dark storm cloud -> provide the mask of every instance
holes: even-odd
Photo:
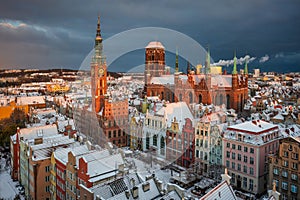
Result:
[[[300,51],[300,30],[299,25],[300,15],[299,11],[300,5],[299,0],[264,0],[242,1],[238,0],[186,1],[172,0],[150,1],[126,0],[118,1],[114,0],[106,1],[93,0],[85,1],[74,0],[56,1],[37,1],[33,0],[21,1],[2,1],[0,9],[0,45],[0,68],[14,66],[24,67],[29,66],[40,68],[46,67],[51,68],[59,66],[71,68],[77,68],[93,46],[93,39],[95,35],[97,13],[101,14],[102,36],[106,38],[122,31],[134,28],[150,26],[169,28],[179,31],[190,36],[204,46],[209,44],[212,56],[216,62],[221,59],[227,60],[232,59],[233,51],[237,49],[237,55],[241,57],[248,54],[254,57],[261,58],[267,54],[271,59],[263,64],[271,63],[275,65],[279,63],[295,66],[299,66],[300,58],[296,56],[292,57],[293,63],[285,61],[292,56],[275,57],[276,54],[288,55],[298,55]],[[17,25],[7,26],[15,21],[26,24],[23,26]],[[130,65],[130,58],[129,62],[124,65]]]

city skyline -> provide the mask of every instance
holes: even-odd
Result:
[[[0,40],[2,47],[0,51],[0,69],[25,68],[65,68],[78,69],[85,56],[93,49],[92,39],[95,33],[95,23],[99,13],[101,17],[102,35],[104,40],[121,32],[135,28],[152,27],[161,27],[177,31],[187,35],[205,47],[209,44],[211,54],[215,62],[224,64],[226,70],[231,71],[231,64],[227,68],[227,64],[233,57],[233,52],[236,51],[238,58],[248,55],[253,58],[253,62],[249,64],[249,69],[260,68],[264,71],[297,71],[300,58],[299,34],[300,30],[297,25],[300,15],[297,11],[300,4],[295,1],[264,1],[240,2],[236,1],[224,2],[183,2],[175,1],[171,4],[167,2],[122,2],[112,1],[108,3],[100,2],[88,2],[83,8],[80,2],[45,2],[41,3],[27,2],[17,3],[13,1],[4,3],[0,10]],[[114,72],[122,69],[142,65],[144,61],[143,49],[121,56],[116,62],[112,63]],[[171,53],[166,59],[166,65],[174,66],[175,56]],[[154,35],[148,41],[159,40],[160,36]],[[180,64],[184,70],[186,65]]]

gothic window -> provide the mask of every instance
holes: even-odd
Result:
[[[220,93],[219,100],[220,105],[224,104],[223,103],[223,95],[221,94]]]
[[[226,95],[226,99],[227,109],[231,108],[230,107],[230,95],[228,94]]]
[[[179,101],[182,101],[182,94],[179,94]]]
[[[199,104],[202,103],[202,96],[203,95],[199,94]]]
[[[157,146],[157,135],[154,135],[153,138],[153,146]]]
[[[146,138],[146,149],[149,149],[150,143],[150,137],[149,133],[147,133]]]
[[[160,143],[160,147],[161,155],[164,155],[165,153],[164,148],[165,150],[165,143],[164,138],[162,135]]]

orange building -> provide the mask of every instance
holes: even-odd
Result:
[[[150,42],[146,48],[145,63],[145,91],[147,96],[159,96],[161,100],[166,100],[172,102],[185,101],[188,105],[192,103],[198,103],[220,105],[225,104],[227,108],[233,108],[238,112],[242,112],[245,103],[248,97],[248,73],[247,62],[245,66],[244,74],[237,74],[237,67],[236,65],[237,59],[235,55],[234,59],[234,66],[232,75],[211,73],[210,56],[208,51],[205,66],[205,72],[201,74],[200,70],[194,71],[190,70],[186,75],[179,72],[178,61],[178,53],[176,57],[175,73],[172,75],[167,75],[162,71],[164,68],[164,48],[160,42]]]
[[[9,118],[11,114],[12,114],[15,109],[19,109],[24,111],[25,114],[28,114],[28,105],[21,105],[15,103],[17,102],[13,101],[10,101],[12,102],[5,104],[7,105],[0,106],[0,120],[7,118]]]

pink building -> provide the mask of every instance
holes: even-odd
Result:
[[[231,182],[233,186],[240,190],[252,193],[259,196],[267,191],[268,163],[268,154],[271,152],[277,152],[279,146],[279,142],[278,138],[280,137],[278,126],[261,120],[256,120],[252,121],[248,121],[240,124],[229,126],[224,134],[223,143],[223,165],[228,168],[229,174],[232,177]]]

